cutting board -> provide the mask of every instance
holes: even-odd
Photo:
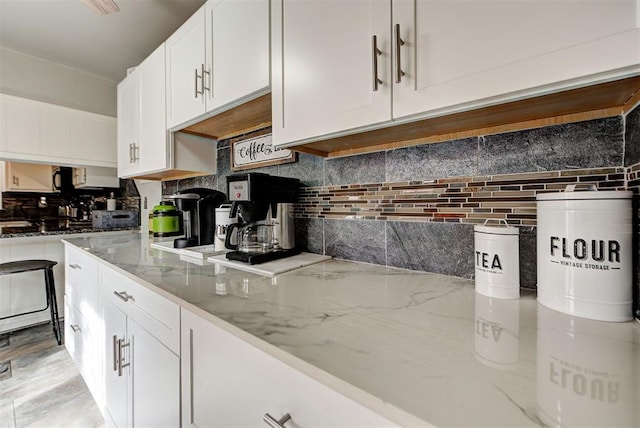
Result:
[[[253,273],[268,276],[272,276],[331,259],[330,256],[302,252],[301,254],[260,264],[252,265],[243,262],[226,259],[225,254],[208,257],[208,261],[214,263]]]

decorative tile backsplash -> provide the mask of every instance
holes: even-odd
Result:
[[[442,178],[433,180],[356,184],[335,186],[307,187],[302,190],[296,210],[296,217],[435,222],[481,224],[488,220],[504,220],[514,226],[536,226],[536,194],[543,192],[556,192],[564,190],[567,185],[595,185],[601,190],[625,190],[625,167],[616,167],[499,175]]]
[[[324,158],[302,153],[296,163],[264,168],[256,171],[277,175],[299,178],[304,187],[296,208],[297,238],[302,249],[339,258],[472,278],[474,274],[473,225],[490,220],[504,220],[520,229],[520,274],[522,287],[536,288],[536,194],[542,192],[560,192],[569,184],[594,184],[601,190],[640,189],[640,108],[636,107],[629,115],[493,135],[489,135],[340,158]],[[162,192],[169,194],[177,190],[200,185],[226,191],[226,176],[230,174],[228,142],[218,142],[218,175],[164,183]],[[271,132],[265,129],[244,137],[251,137]]]

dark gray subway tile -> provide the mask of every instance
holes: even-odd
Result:
[[[519,259],[520,285],[522,288],[533,289],[537,288],[537,227],[520,227],[519,236]]]
[[[547,127],[481,137],[479,155],[479,175],[531,172],[550,170],[622,166],[624,137],[622,117],[609,118]]]
[[[325,160],[325,185],[334,185],[372,183],[376,183],[385,181],[385,152],[375,152],[366,154]]]
[[[447,177],[460,176],[472,176],[477,175],[478,149],[478,138],[468,138],[438,143],[428,144],[392,150],[387,152],[386,165],[386,181],[403,181],[430,180]]]
[[[295,218],[296,242],[297,247],[304,251],[319,254],[324,254],[324,234],[323,219],[311,218]]]
[[[474,252],[473,225],[463,224],[433,223],[403,222],[387,222],[387,265],[414,270],[438,273],[466,278],[473,278],[474,272]]]
[[[385,251],[385,222],[381,221],[353,220],[344,220],[324,219],[324,225],[325,247],[325,254],[341,259],[365,262],[370,263],[384,265],[386,260]]]
[[[302,185],[312,187],[320,186],[324,185],[324,158],[306,153],[298,153],[298,158],[297,162],[278,165],[278,175],[286,177],[291,177],[300,179]]]

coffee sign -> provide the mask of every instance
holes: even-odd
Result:
[[[288,149],[274,147],[272,143],[272,134],[260,136],[256,138],[231,143],[231,169],[235,171],[286,163],[294,162],[297,160],[296,153]]]

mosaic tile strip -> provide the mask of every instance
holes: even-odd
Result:
[[[296,217],[303,218],[351,219],[479,224],[489,220],[504,220],[515,226],[536,226],[536,194],[562,191],[569,184],[591,184],[602,190],[626,190],[628,180],[640,188],[640,164],[629,168],[617,167],[578,169],[527,173],[445,178],[433,180],[335,185],[305,188],[301,193],[296,209]]]

